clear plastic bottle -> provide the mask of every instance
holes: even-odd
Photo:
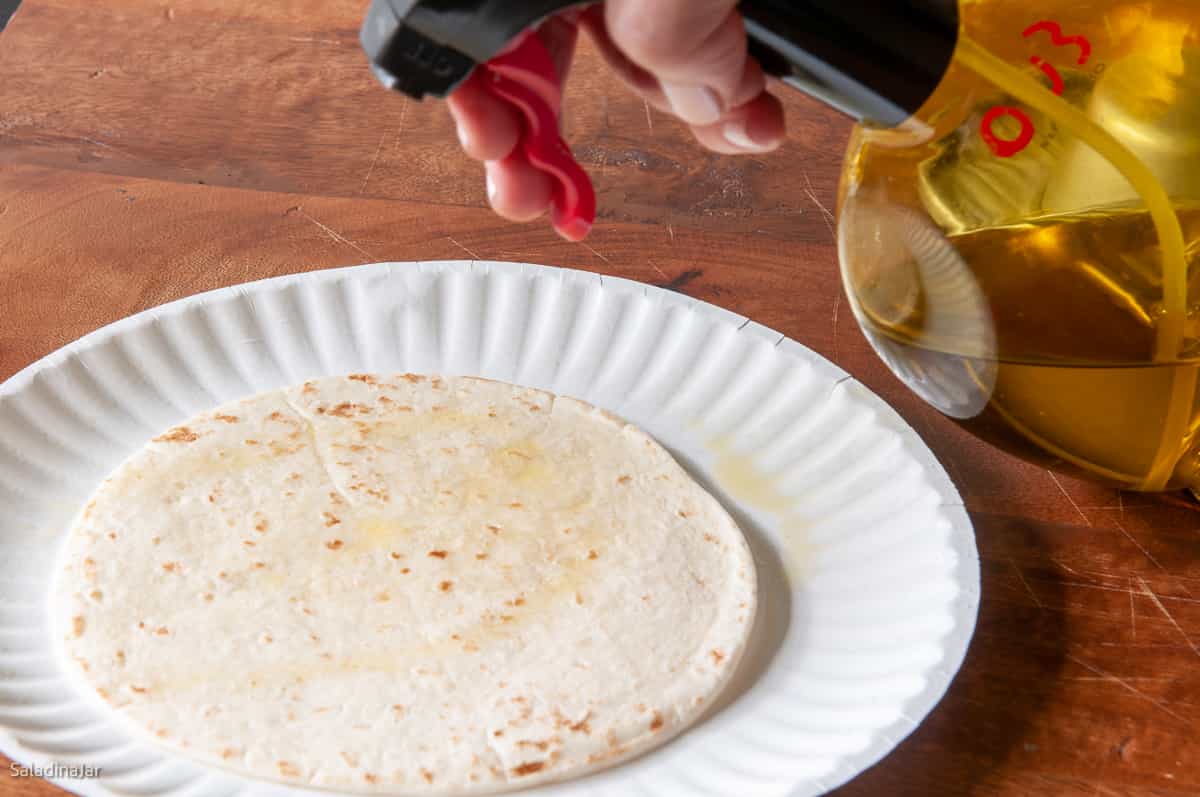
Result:
[[[894,127],[858,126],[850,142],[839,198],[839,246],[843,277],[856,317],[877,352],[909,387],[968,430],[1028,460],[1078,472],[1123,488],[1153,490],[1200,485],[1200,469],[1193,449],[1200,412],[1197,396],[1197,298],[1191,269],[1200,257],[1200,2],[1177,0],[1042,3],[1034,10],[1019,0],[965,0],[959,4],[960,32],[953,59],[937,89],[910,119]]]

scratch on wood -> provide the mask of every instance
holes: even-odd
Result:
[[[1112,592],[1129,592],[1128,588],[1120,588],[1093,583],[1070,581],[1063,580],[1058,583],[1062,586],[1069,587],[1075,587],[1083,589],[1094,589]],[[1200,605],[1200,599],[1192,598],[1187,598],[1175,596],[1172,600],[1183,603]]]
[[[456,246],[471,256],[475,260],[481,260],[478,254],[465,246],[452,237],[447,235],[446,238]]]
[[[1076,511],[1084,521],[1087,526],[1092,526],[1092,523],[1076,502],[1065,489],[1055,474],[1051,471],[1046,471],[1059,490],[1067,499],[1070,504]]]
[[[1126,681],[1085,662],[1068,652],[1065,657],[1098,676],[1103,680],[1115,683],[1142,699],[1152,704],[1170,716],[1190,726],[1192,722],[1172,710],[1166,705],[1141,691]]]
[[[582,243],[582,246],[588,250],[597,257],[606,263],[611,265],[612,261],[608,258],[596,250],[591,246],[585,243]]]
[[[1131,636],[1134,641],[1136,641],[1136,611],[1134,598],[1133,579],[1131,575],[1129,578],[1129,598],[1131,618]]]
[[[653,129],[653,124],[652,120],[651,111],[647,100],[643,99],[644,104],[646,117],[648,128],[651,132]]]
[[[669,281],[670,279],[668,275],[655,263],[652,261],[649,262],[653,270],[658,274],[665,280]]]
[[[362,184],[358,193],[362,194],[365,190],[377,163],[387,134],[385,133],[381,135],[372,159]]]
[[[672,224],[668,224],[667,227],[670,239],[674,243],[675,241],[675,235]]]
[[[820,211],[827,227],[831,235],[836,243],[836,235],[835,228],[836,218],[832,212],[823,204],[817,196],[807,173],[804,173],[804,178],[807,185],[805,191],[807,195]]]
[[[1125,529],[1121,523],[1117,522],[1116,527],[1142,553],[1144,557],[1160,570],[1166,573],[1166,570],[1158,560],[1139,542]]]
[[[393,148],[393,152],[398,148],[401,142],[407,113],[409,106],[408,96],[401,95],[402,104],[400,112],[400,116],[395,134],[396,138]]]
[[[1151,599],[1172,625],[1176,629],[1196,655],[1200,657],[1200,647],[1191,639],[1178,622],[1170,613],[1156,594],[1150,588],[1146,581],[1142,577],[1137,577],[1142,589]]]
[[[1021,583],[1039,609],[1045,608],[1029,584],[1020,568],[1011,556],[1006,557],[1016,574]]]
[[[292,36],[287,39],[292,42],[329,44],[340,45],[344,43],[341,40],[329,38]]]
[[[294,208],[288,210],[288,215],[292,212],[296,212],[300,215],[325,232],[333,241],[350,247],[367,257],[374,258],[372,254],[368,252],[355,242],[347,238],[331,228],[317,220],[303,210],[299,205]]]
[[[1122,491],[1118,489],[1117,494],[1119,514],[1122,519],[1124,518],[1124,509],[1123,496]]]

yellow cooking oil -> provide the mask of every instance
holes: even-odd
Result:
[[[1200,464],[1190,451],[1198,421],[1195,298],[1190,271],[1200,252],[1200,6],[1178,2],[1049,3],[1034,19],[1016,3],[963,2],[964,24],[953,67],[915,126],[900,132],[857,130],[841,198],[841,250],[846,287],[867,336],[902,379],[973,433],[1033,462],[1078,472],[1120,487],[1152,491],[1200,484]],[[988,108],[1007,108],[993,129],[1004,142],[1019,138],[1022,118],[1034,134],[1023,151],[1001,157],[980,139]]]

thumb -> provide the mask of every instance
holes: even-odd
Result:
[[[749,101],[765,90],[765,77],[748,57],[746,35],[742,19],[736,10],[737,0],[657,0],[653,4],[641,0],[609,0],[605,6],[605,20],[611,40],[632,62],[657,78],[665,98],[677,116],[692,125],[708,125],[719,121],[727,111]]]

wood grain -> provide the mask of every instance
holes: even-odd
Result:
[[[1179,797],[1200,794],[1200,513],[1182,497],[1116,493],[1015,461],[971,438],[906,391],[870,352],[841,293],[829,218],[848,124],[801,97],[787,98],[792,139],[782,151],[763,158],[728,158],[702,152],[679,125],[625,93],[585,46],[568,92],[568,137],[597,182],[602,216],[586,246],[565,244],[543,223],[511,226],[486,211],[480,168],[461,156],[445,109],[383,93],[366,71],[354,32],[366,2],[230,0],[27,0],[0,41],[0,380],[88,331],[142,309],[205,290],[279,274],[373,261],[474,257],[564,265],[668,286],[756,319],[828,356],[894,405],[931,445],[962,492],[974,522],[982,560],[983,594],[978,631],[962,671],[933,715],[893,754],[837,793],[840,797],[958,795],[1005,797],[1028,795]],[[0,797],[50,797],[61,792],[43,781],[12,778],[0,757]]]

